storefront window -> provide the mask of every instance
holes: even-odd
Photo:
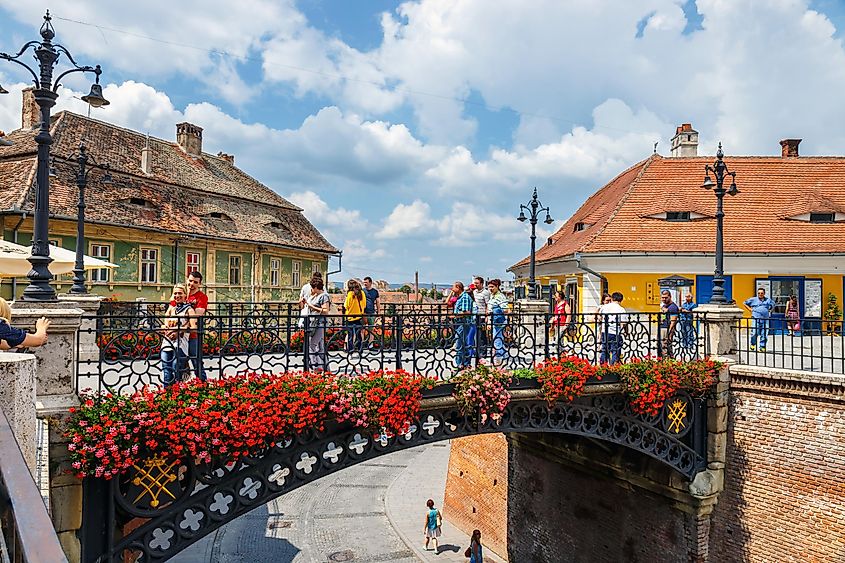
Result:
[[[775,302],[774,313],[782,314],[786,314],[786,306],[790,296],[794,295],[800,298],[800,289],[801,279],[782,279],[770,278],[771,284],[771,295],[768,296]]]

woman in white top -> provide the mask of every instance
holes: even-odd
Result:
[[[311,295],[313,286],[316,280],[320,280],[322,283],[322,274],[319,272],[314,272],[310,281],[302,286],[299,297],[299,304],[301,308],[300,317],[298,324],[299,328],[304,328],[305,324],[304,317],[308,316],[309,312],[309,308],[306,306],[306,302]]]
[[[164,328],[161,340],[161,356],[164,387],[168,387],[176,382],[177,378],[184,372],[187,365],[187,361],[190,331],[197,329],[197,322],[193,308],[190,303],[186,302],[187,290],[183,284],[176,284],[173,289],[172,298],[174,304],[169,306],[165,313]]]
[[[311,282],[312,291],[310,295],[305,301],[305,306],[308,310],[306,326],[306,335],[308,339],[309,371],[326,370],[326,361],[325,333],[327,322],[327,316],[330,310],[331,302],[329,294],[325,292],[322,279],[313,278]]]

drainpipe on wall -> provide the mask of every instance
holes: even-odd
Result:
[[[18,231],[21,225],[26,218],[27,214],[26,212],[23,212],[19,221],[12,230],[13,236],[13,243],[17,244],[18,240]],[[17,278],[13,276],[12,281],[12,300],[16,299],[17,282]]]
[[[582,265],[581,260],[581,254],[577,251],[574,256],[577,268],[595,276],[601,278],[601,293],[608,293],[608,283],[607,278],[603,275],[587,267]]]
[[[338,270],[328,271],[326,273],[325,281],[326,291],[328,291],[329,275],[340,273],[342,270],[342,250],[337,253],[339,262],[338,263]],[[327,258],[330,260],[331,255]],[[327,264],[328,266],[328,261]]]
[[[172,285],[175,285],[177,283],[178,267],[179,239],[175,237],[173,246],[172,275]]]

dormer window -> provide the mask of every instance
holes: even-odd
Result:
[[[590,226],[590,223],[579,222],[575,224],[574,228],[574,232],[584,231],[586,229]]]
[[[814,213],[810,213],[809,221],[812,223],[834,223],[836,219],[836,214],[825,212],[823,213],[819,212]]]
[[[136,197],[130,197],[128,201],[129,204],[144,207],[148,207],[149,203],[148,201],[142,198]]]
[[[683,222],[690,221],[691,215],[689,211],[666,211],[666,220],[674,222]]]
[[[282,223],[278,222],[271,222],[267,224],[269,227],[277,229],[284,229],[286,228]]]
[[[224,213],[219,211],[213,211],[206,214],[204,218],[220,220],[232,221],[231,217]]]

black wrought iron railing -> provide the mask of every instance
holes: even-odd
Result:
[[[776,318],[763,319],[745,318],[739,320],[736,325],[738,348],[739,363],[766,367],[835,373],[845,373],[845,338],[842,321],[827,321],[816,318]]]
[[[5,562],[24,563],[68,563],[39,491],[27,466],[5,414],[0,409],[0,523],[2,527],[0,538],[0,560]]]
[[[628,361],[652,356],[669,356],[687,360],[707,356],[704,316],[698,314],[679,321],[670,330],[660,328],[662,317],[655,313],[634,313],[619,317],[611,315],[576,315],[563,318],[548,314],[512,314],[457,317],[444,309],[388,314],[358,320],[342,315],[310,317],[258,307],[245,314],[210,314],[200,319],[195,330],[171,327],[176,321],[161,314],[146,314],[141,323],[134,315],[98,314],[83,318],[78,359],[78,388],[125,393],[146,385],[161,385],[166,380],[201,376],[214,378],[242,373],[276,373],[287,370],[323,369],[337,373],[358,373],[381,369],[402,369],[446,381],[463,367],[487,363],[511,369],[529,367],[546,358],[572,354],[595,363]]]

